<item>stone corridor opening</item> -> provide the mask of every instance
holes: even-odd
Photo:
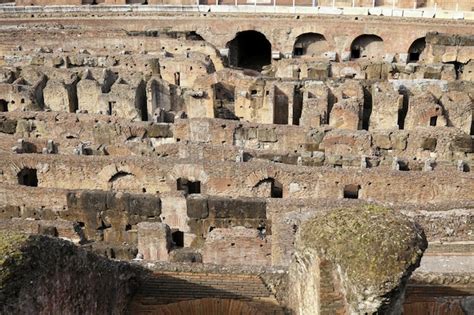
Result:
[[[191,181],[187,179],[183,178],[179,178],[178,180],[177,178],[177,190],[179,190],[183,191],[187,194],[200,194],[201,192],[201,185],[200,181]]]
[[[321,55],[328,50],[327,42],[325,38],[322,34],[316,33],[305,33],[298,36],[295,42],[293,51],[293,55],[297,57],[306,55],[309,56],[317,56]]]
[[[27,168],[23,168],[17,175],[18,180],[18,184],[26,186],[36,187],[38,186],[37,171],[36,169]]]
[[[231,66],[261,71],[264,66],[271,64],[271,44],[262,33],[255,31],[244,31],[238,33],[234,39],[230,41],[227,45],[229,49],[229,65]]]
[[[352,42],[351,47],[351,59],[372,59],[379,58],[383,57],[384,53],[384,48],[383,39],[376,35],[369,35],[365,34],[358,37]]]
[[[269,177],[264,179],[260,181],[254,186],[253,190],[256,196],[258,197],[269,198],[267,197],[274,198],[283,198],[283,185],[278,181],[273,178]]]
[[[417,39],[413,42],[409,49],[408,54],[408,62],[415,63],[419,61],[422,54],[426,46],[425,37]]]

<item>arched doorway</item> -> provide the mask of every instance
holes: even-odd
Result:
[[[230,41],[227,45],[229,49],[229,65],[237,67],[261,71],[263,66],[271,64],[271,44],[262,33],[255,31],[245,31],[237,33],[234,39]]]
[[[365,34],[358,37],[352,42],[351,47],[351,58],[354,59],[364,58],[365,59],[373,59],[381,57],[384,55],[384,48],[383,39],[376,35],[369,35]]]
[[[217,314],[227,315],[240,314],[261,314],[263,309],[269,308],[264,302],[258,303],[235,299],[207,298],[203,298],[201,299],[196,299],[186,300],[174,303],[159,305],[146,305],[146,311],[153,314],[160,315],[173,314],[178,315]],[[140,304],[133,304],[139,310],[143,306]]]
[[[293,56],[305,56],[303,55],[312,56],[319,56],[328,50],[327,42],[325,38],[322,34],[316,33],[305,33],[298,36],[295,42],[293,49]]]
[[[425,36],[416,40],[412,43],[408,51],[408,62],[418,62],[426,46]]]
[[[252,189],[253,194],[257,197],[268,198],[283,198],[283,187],[281,183],[273,178],[269,177],[262,180],[257,183]]]

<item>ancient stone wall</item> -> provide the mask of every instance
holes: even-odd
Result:
[[[2,231],[1,236],[2,263],[1,282],[1,305],[2,313],[36,313],[40,314],[57,313],[120,313],[124,312],[131,296],[139,285],[140,268],[121,262],[113,262],[78,248],[69,242],[44,236],[26,236],[16,233]]]
[[[110,11],[105,13],[33,13],[33,17],[5,9],[0,24],[0,228],[67,239],[87,250],[115,259],[142,261],[144,266],[167,264],[172,269],[185,264],[192,282],[169,274],[165,284],[178,285],[180,295],[147,296],[143,291],[135,306],[142,311],[149,305],[197,306],[212,305],[216,301],[183,303],[178,297],[196,299],[209,297],[198,281],[210,264],[225,269],[249,269],[255,274],[279,265],[282,278],[297,252],[298,235],[314,216],[330,215],[346,208],[349,214],[342,219],[357,219],[356,210],[367,205],[381,207],[389,217],[408,216],[422,227],[430,244],[420,268],[430,275],[448,279],[438,267],[449,261],[449,272],[461,272],[470,266],[472,248],[474,140],[473,133],[472,22],[360,16],[265,15],[196,13],[164,14]],[[295,302],[314,313],[317,309],[330,314],[359,308],[350,295],[347,279],[341,276],[338,262],[319,254],[301,262],[302,269],[316,275],[308,287],[308,272],[301,272],[298,299],[287,295],[289,288],[267,281],[280,303]],[[415,290],[405,309],[417,312],[422,305],[440,309],[444,303],[425,298],[432,288],[445,302],[455,292],[441,289],[441,281],[420,291]],[[360,309],[374,310],[387,301],[372,303],[364,292]],[[384,224],[355,233],[358,238],[367,236],[388,224]],[[159,283],[152,279],[148,292],[162,292]],[[463,295],[469,293],[470,280],[460,286]],[[334,227],[344,227],[340,218],[333,219]],[[363,256],[367,248],[357,251],[341,250]],[[458,299],[459,308],[468,302]],[[188,293],[183,286],[195,288]]]

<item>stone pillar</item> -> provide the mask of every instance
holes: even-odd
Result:
[[[168,261],[170,248],[172,243],[171,235],[171,231],[168,225],[160,222],[142,222],[137,225],[138,235],[138,248],[139,254],[142,254],[144,260],[157,261]]]
[[[427,244],[426,238],[422,229],[397,211],[376,206],[365,206],[367,207],[333,210],[328,213],[319,215],[305,222],[298,231],[295,241],[295,252],[289,268],[288,286],[289,290],[289,307],[293,314],[312,314],[316,315],[329,314],[401,314],[406,284],[413,270],[417,268]]]

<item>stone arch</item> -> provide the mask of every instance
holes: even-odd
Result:
[[[17,174],[18,184],[21,185],[33,187],[37,187],[38,185],[37,170],[34,168],[22,168]]]
[[[189,180],[186,178],[180,178],[182,177],[178,178],[176,182],[177,186],[177,190],[179,190],[184,191],[186,195],[189,194],[199,194],[201,191],[201,183],[199,180],[193,181]]]
[[[258,197],[283,198],[283,185],[277,180],[271,177],[267,177],[259,181],[252,189],[253,194],[257,196]]]
[[[426,41],[425,37],[423,37],[415,40],[410,46],[408,52],[408,62],[418,62],[421,58],[421,56],[426,46]]]
[[[260,181],[266,178],[279,178],[279,173],[276,171],[272,169],[258,169],[249,174],[246,178],[246,185],[248,188],[252,188]]]
[[[111,178],[107,181],[110,183],[112,183],[121,179],[122,178],[129,176],[134,176],[134,174],[128,172],[122,171],[118,171],[118,172],[111,176]]]
[[[246,31],[238,32],[234,38],[225,45],[229,50],[228,60],[230,66],[250,69],[258,71],[261,71],[264,66],[271,64],[271,44],[264,34],[254,30],[248,30]]]
[[[139,166],[120,165],[112,164],[105,167],[98,173],[98,177],[102,183],[102,184],[100,189],[107,189],[116,191],[141,192],[145,189],[146,191],[149,184],[144,181],[144,177],[143,169]]]
[[[190,31],[185,34],[186,40],[199,41],[204,41],[204,39],[200,34],[195,31]]]
[[[209,312],[212,309],[214,314],[257,314],[262,313],[260,309],[251,305],[246,301],[231,299],[207,298],[202,299],[186,300],[180,302],[156,306],[153,310],[155,314],[168,314],[185,315],[204,314]]]
[[[375,59],[383,57],[384,53],[384,46],[383,39],[377,35],[371,34],[363,34],[354,39],[351,45],[351,59],[361,59],[359,58],[368,59]]]
[[[299,35],[296,39],[293,48],[293,56],[319,56],[328,50],[328,44],[324,35],[317,33],[310,32],[304,33]]]
[[[192,189],[196,194],[195,188],[197,185],[199,182],[199,194],[203,191],[203,184],[207,183],[209,179],[207,174],[205,171],[203,166],[201,166],[190,164],[182,164],[174,166],[168,177],[168,183],[172,189],[170,191],[181,190],[189,190],[190,186],[187,184],[192,183],[190,184],[194,185]],[[179,189],[181,185],[185,189]]]
[[[108,182],[109,189],[112,190],[126,191],[131,189],[135,189],[139,183],[137,180],[135,175],[131,173],[123,171],[118,171],[118,172],[111,176]]]

